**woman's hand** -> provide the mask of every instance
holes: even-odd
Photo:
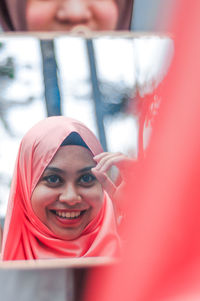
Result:
[[[91,169],[93,173],[101,184],[103,188],[109,195],[113,202],[114,206],[116,210],[117,216],[123,214],[123,207],[125,199],[124,195],[128,184],[128,180],[132,177],[133,172],[136,161],[121,153],[114,153],[104,152],[92,158],[97,162],[97,166]],[[119,185],[115,184],[106,173],[111,169],[112,166],[116,166],[119,172],[120,178],[121,179]]]

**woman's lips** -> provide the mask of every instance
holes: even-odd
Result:
[[[87,210],[80,210],[82,211],[75,210],[77,211],[60,210],[50,210],[53,214],[58,222],[65,225],[72,225],[77,224],[81,221],[82,217],[86,211]]]
[[[81,213],[81,211],[64,211],[56,210],[55,213],[58,217],[71,219],[79,217]]]

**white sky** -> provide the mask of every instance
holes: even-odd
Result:
[[[0,122],[0,137],[1,141],[0,156],[0,173],[5,175],[0,183],[0,215],[4,215],[6,208],[9,191],[9,187],[6,182],[11,178],[20,141],[22,137],[32,125],[46,116],[43,92],[43,83],[41,61],[39,42],[36,38],[28,37],[23,38],[19,37],[13,37],[9,38],[1,38],[0,41],[5,42],[5,47],[0,52],[1,56],[0,63],[3,61],[4,57],[11,56],[15,58],[16,72],[14,80],[0,82],[1,97],[7,102],[10,100],[17,101],[25,101],[29,96],[34,96],[34,100],[30,105],[23,107],[15,107],[9,110],[8,119],[11,128],[12,128],[14,136],[9,136]],[[166,56],[168,49],[172,53],[172,43],[169,39],[156,37],[131,40],[132,39],[108,38],[97,38],[94,43],[97,63],[97,70],[99,79],[106,80],[117,84],[121,81],[131,88],[133,87],[137,76],[141,85],[151,79],[161,80],[165,74],[167,69],[163,64],[168,65],[170,56]],[[62,110],[64,115],[78,119],[86,124],[97,136],[97,130],[94,115],[94,109],[90,98],[91,86],[89,80],[88,59],[86,53],[85,42],[82,38],[66,37],[60,37],[55,39],[55,44],[56,54],[59,71],[59,82],[62,99]],[[109,150],[136,153],[137,151],[137,124],[135,119],[131,116],[120,114],[114,119],[109,118],[105,121],[106,135]],[[76,95],[83,95],[82,99],[78,100]]]

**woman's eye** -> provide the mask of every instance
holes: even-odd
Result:
[[[62,181],[62,180],[59,176],[55,175],[49,175],[51,176],[46,176],[44,179],[48,184],[53,185],[57,185],[63,182]]]
[[[93,183],[96,179],[95,176],[94,176],[91,174],[85,174],[81,176],[79,180],[80,183],[85,185],[89,185]]]

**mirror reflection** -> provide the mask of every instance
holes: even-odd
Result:
[[[2,0],[0,4],[0,22],[4,30],[19,31],[83,31],[88,30],[92,31],[119,30],[130,30],[133,7],[133,0],[55,0]]]
[[[168,37],[148,37],[134,39],[102,38],[87,41],[80,38],[59,37],[53,40],[41,40],[29,37],[1,38],[1,60],[0,65],[1,87],[1,137],[2,145],[0,157],[1,161],[1,216],[4,217],[9,191],[10,195],[7,220],[5,224],[6,234],[4,238],[3,259],[20,259],[89,256],[115,256],[118,252],[119,235],[118,230],[123,216],[118,199],[120,185],[128,176],[129,167],[138,155],[138,133],[140,114],[138,107],[138,94],[142,97],[149,94],[159,85],[166,73],[169,65],[173,47],[173,43]],[[17,159],[18,163],[13,174],[14,165],[21,138],[29,131],[23,140]],[[103,209],[109,207],[109,200],[115,200],[117,206],[111,210]],[[67,117],[51,117],[48,122],[40,120],[53,115],[63,115]],[[103,243],[110,234],[112,238],[107,246]],[[91,247],[85,237],[91,242],[91,234],[95,242]],[[110,227],[105,221],[106,216],[109,216]],[[38,121],[42,121],[36,127],[31,129]],[[80,132],[79,122],[84,123]],[[70,118],[78,120],[74,125]],[[11,178],[14,183],[10,189]],[[95,139],[90,130],[98,137]],[[22,57],[20,49],[24,49]],[[53,238],[54,244],[49,243]],[[13,244],[13,237],[17,238]],[[105,222],[108,228],[103,227]],[[110,170],[114,164],[115,169]]]
[[[118,166],[128,159],[121,155],[104,152],[98,140],[86,126],[78,121],[64,116],[47,117],[31,129],[23,138],[17,158],[9,198],[8,209],[5,221],[2,255],[2,260],[39,259],[74,257],[88,257],[105,256],[112,257],[117,255],[119,251],[119,239],[116,227],[114,210],[111,199],[106,191],[111,195],[112,199],[116,198],[118,188],[107,178],[105,173],[114,163]]]

